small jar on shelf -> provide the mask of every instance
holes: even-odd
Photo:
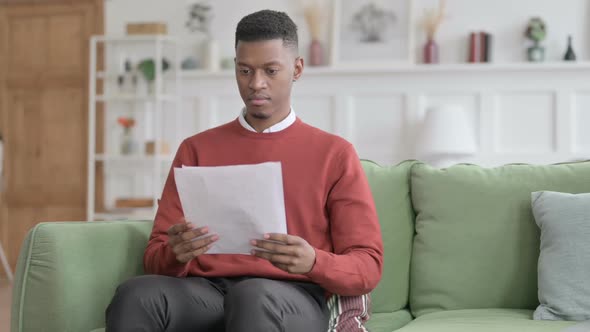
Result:
[[[120,155],[131,155],[137,153],[137,143],[134,138],[133,131],[132,129],[135,124],[135,120],[131,117],[119,117],[118,122],[123,128],[120,143]]]

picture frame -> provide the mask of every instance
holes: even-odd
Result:
[[[357,67],[377,67],[414,64],[413,11],[413,0],[334,0],[332,11],[331,47],[330,62],[331,66],[336,67],[352,66]]]

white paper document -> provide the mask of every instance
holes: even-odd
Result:
[[[190,167],[174,168],[174,174],[177,188],[185,219],[198,227],[207,226],[210,234],[217,234],[219,237],[207,254],[250,254],[252,247],[249,240],[256,239],[261,239],[265,233],[287,233],[282,176],[281,162],[267,162],[262,164],[209,167]]]

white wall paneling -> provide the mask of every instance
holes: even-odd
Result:
[[[497,94],[494,113],[495,119],[495,150],[499,153],[552,153],[556,151],[555,137],[556,111],[555,94],[549,91],[545,92],[523,91],[505,92]]]
[[[338,116],[337,111],[333,105],[333,100],[330,95],[322,96],[315,96],[311,95],[295,99],[292,102],[295,113],[300,117],[306,119],[306,122],[316,127],[329,132],[334,132],[336,127],[335,120]]]
[[[585,91],[578,91],[571,95],[572,106],[571,119],[569,123],[572,127],[573,151],[576,153],[590,155],[590,90]]]
[[[409,145],[412,141],[406,138],[405,114],[405,96],[400,93],[393,92],[391,93],[359,94],[353,97],[352,112],[351,125],[355,134],[353,142],[362,158],[374,160],[394,160],[407,155],[413,149]],[[375,144],[375,142],[389,142],[389,144]]]
[[[590,63],[567,64],[550,64],[410,66],[378,69],[306,69],[294,88],[293,105],[298,115],[305,121],[324,130],[340,135],[354,144],[361,158],[372,159],[385,165],[417,157],[414,151],[415,138],[420,129],[425,110],[431,106],[450,104],[459,105],[466,110],[476,136],[478,151],[474,156],[461,160],[491,166],[514,162],[549,163],[578,159],[590,158],[590,134],[586,127],[590,120]],[[236,118],[242,106],[237,89],[233,72],[187,72],[182,75],[184,90],[182,94],[191,106],[184,111],[197,113],[191,117],[195,122],[186,121],[183,132],[195,133]]]
[[[461,106],[466,110],[475,135],[478,149],[476,154],[457,161],[493,166],[509,163],[537,163],[544,164],[590,158],[590,63],[569,64],[479,65],[416,66],[376,69],[307,69],[296,85],[293,95],[293,105],[299,117],[310,124],[343,137],[353,143],[360,157],[373,160],[384,165],[395,164],[407,159],[416,159],[415,147],[416,137],[420,132],[427,107],[452,104]],[[163,112],[161,123],[162,136],[185,138],[234,119],[238,116],[243,104],[238,93],[233,72],[196,72],[182,72],[181,116],[177,117],[171,112]],[[130,159],[110,162],[107,172],[113,175],[106,184],[107,204],[113,204],[115,197],[134,196],[151,196],[154,189],[148,185],[149,167],[144,170],[145,163],[139,155],[137,162],[130,166]],[[107,122],[114,125],[118,116],[125,112],[116,112],[118,103],[114,103]],[[167,175],[172,156],[162,157],[162,178]],[[107,137],[107,144],[116,149],[120,133],[112,130],[113,137]],[[171,140],[171,148],[174,155],[180,141]],[[179,128],[170,124],[174,121],[181,121]]]

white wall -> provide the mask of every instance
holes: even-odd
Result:
[[[452,65],[385,68],[368,70],[344,68],[335,70],[306,68],[303,78],[297,83],[294,93],[294,106],[298,115],[305,121],[324,130],[341,135],[353,143],[361,156],[388,165],[417,156],[414,150],[415,136],[420,130],[425,111],[431,105],[458,104],[467,111],[477,139],[477,153],[466,161],[488,166],[514,162],[548,163],[590,158],[590,133],[587,129],[590,115],[590,62],[577,64],[503,65]],[[524,62],[523,30],[529,17],[536,15],[544,17],[548,24],[548,60],[559,60],[564,50],[566,34],[573,34],[578,58],[590,60],[590,0],[448,0],[449,16],[438,37],[442,49],[441,58],[443,63],[465,63],[468,31],[484,29],[495,35],[494,59],[498,63]],[[242,105],[232,72],[194,72],[182,74],[181,134],[173,125],[162,124],[164,135],[185,137],[235,118]],[[184,29],[187,0],[111,0],[106,2],[106,30],[108,35],[124,35],[126,22],[149,21],[167,21],[170,34],[197,40]],[[236,1],[215,0],[215,8],[232,8],[222,13],[218,9],[213,24],[214,37],[219,41],[222,57],[233,57],[234,29],[240,17],[264,7],[287,11],[299,25],[301,45],[305,45],[309,38],[297,1],[277,0]],[[122,176],[109,178],[106,185],[107,202],[111,202],[128,190],[131,194],[159,195],[161,189],[152,190],[144,176],[137,168],[112,166]],[[432,4],[437,0],[415,0],[414,15],[420,15],[425,6]],[[107,145],[114,149],[119,135],[114,135]],[[415,32],[418,46],[424,36]],[[174,120],[167,112],[164,120]],[[114,116],[109,122],[116,128]]]
[[[549,36],[545,42],[548,60],[557,60],[561,58],[565,50],[567,35],[572,34],[574,38],[574,47],[580,59],[590,59],[590,0],[447,0],[449,17],[444,23],[437,38],[441,48],[441,63],[458,63],[465,62],[467,51],[467,41],[469,30],[485,30],[494,34],[495,50],[493,57],[496,63],[524,61],[524,44],[523,31],[529,18],[537,15],[543,17],[547,23]],[[189,33],[184,26],[186,19],[189,0],[108,0],[105,5],[107,34],[123,35],[127,22],[148,21],[162,21],[167,22],[170,34],[180,35],[197,41],[198,37]],[[269,8],[287,12],[299,26],[301,43],[304,52],[309,39],[307,29],[300,5],[302,0],[249,0],[245,1],[227,0],[210,1],[214,5],[215,17],[212,24],[213,36],[219,41],[222,57],[233,57],[233,48],[235,27],[240,18],[247,14],[260,9]],[[437,4],[438,0],[414,0],[414,35],[417,47],[416,52],[419,59],[419,47],[424,41],[424,37],[417,26],[424,9]],[[329,24],[326,24],[325,36],[329,35]]]

